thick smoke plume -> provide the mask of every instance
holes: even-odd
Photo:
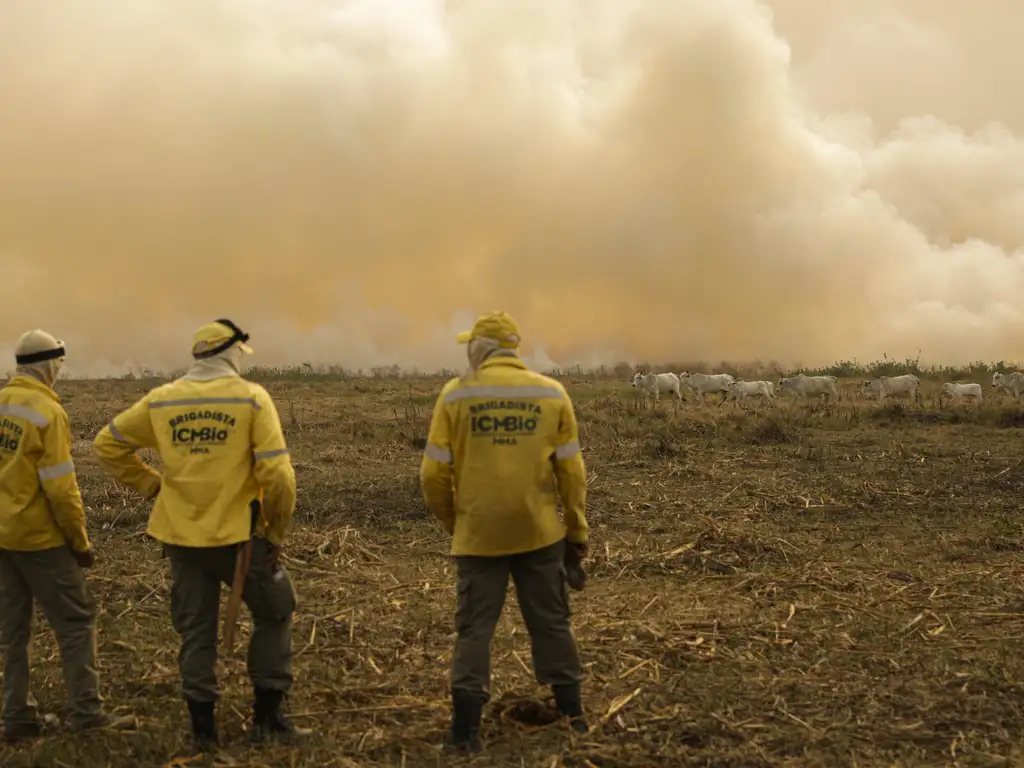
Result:
[[[185,364],[193,327],[223,315],[251,330],[260,363],[334,362],[347,365],[462,366],[465,357],[452,338],[481,310],[504,307],[520,320],[529,350],[563,364],[634,360],[755,359],[811,363],[919,354],[929,362],[1024,358],[1024,104],[1020,97],[1019,29],[1024,28],[1024,2],[991,0],[982,9],[955,1],[723,0],[188,0],[131,2],[5,0],[0,6],[0,265],[4,276],[0,344],[38,325],[68,341],[75,371],[109,372],[134,366],[172,368]]]

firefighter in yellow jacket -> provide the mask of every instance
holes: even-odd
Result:
[[[172,568],[171,619],[181,639],[179,667],[196,746],[211,751],[218,743],[214,709],[219,695],[215,673],[221,583],[231,584],[241,545],[252,537],[252,558],[242,595],[254,621],[247,662],[255,697],[250,737],[255,743],[270,735],[293,740],[311,733],[290,723],[279,709],[283,696],[292,686],[292,618],[296,603],[293,584],[277,558],[297,503],[295,475],[275,405],[265,388],[241,377],[244,356],[252,353],[246,333],[226,318],[201,327],[194,335],[192,352],[195,362],[184,377],[156,388],[110,422],[95,438],[95,455],[116,478],[154,502],[147,533],[163,544]],[[135,453],[140,448],[154,449],[161,458],[163,474],[144,463]]]
[[[72,460],[70,422],[54,389],[65,358],[65,345],[43,330],[30,330],[16,343],[16,373],[0,392],[0,640],[3,650],[3,734],[6,742],[41,736],[43,727],[30,696],[29,647],[32,633],[33,601],[37,601],[57,637],[70,707],[71,729],[129,725],[135,718],[110,718],[102,713],[97,669],[96,607],[82,570],[93,565],[95,556],[86,531],[84,507]]]
[[[458,342],[467,344],[470,369],[465,376],[448,381],[437,399],[419,476],[425,501],[452,537],[451,553],[455,556],[458,574],[456,621],[457,635],[451,670],[452,725],[451,742],[460,749],[476,754],[483,749],[479,734],[482,709],[490,697],[490,644],[504,604],[511,575],[531,641],[534,670],[540,684],[552,686],[558,711],[581,733],[588,729],[580,702],[581,663],[572,629],[564,559],[566,546],[574,547],[581,558],[587,554],[588,528],[584,513],[586,480],[573,405],[560,382],[527,369],[516,353],[521,339],[516,322],[505,312],[482,314],[471,331],[459,335]],[[560,496],[564,521],[558,516],[557,503]]]

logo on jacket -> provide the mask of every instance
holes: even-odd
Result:
[[[23,432],[22,426],[5,418],[0,420],[0,450],[13,452],[17,452]]]
[[[190,412],[178,415],[169,421],[173,445],[191,448],[191,453],[208,453],[211,446],[225,444],[237,422],[234,416],[218,411],[207,411]],[[214,422],[211,424],[202,422]]]
[[[517,401],[491,401],[470,406],[470,430],[473,437],[491,437],[494,445],[517,445],[517,437],[525,437],[534,435],[538,426],[541,409],[536,403]]]

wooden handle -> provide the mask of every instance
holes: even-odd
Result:
[[[236,563],[232,585],[227,605],[224,623],[224,640],[226,649],[230,654],[234,649],[235,631],[243,594],[245,581],[251,561],[252,545],[251,538],[244,543],[236,557]]]

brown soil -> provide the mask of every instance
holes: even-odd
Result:
[[[594,537],[588,589],[574,596],[575,625],[587,671],[585,694],[593,731],[580,737],[552,717],[546,693],[532,680],[528,639],[512,594],[494,643],[494,699],[485,716],[486,753],[478,765],[516,766],[1009,764],[1020,758],[1024,694],[1021,499],[1021,412],[1005,401],[976,408],[869,404],[850,397],[833,410],[781,400],[775,409],[684,405],[679,411],[664,398],[658,410],[641,408],[628,384],[577,377],[564,379],[576,402],[590,478],[589,515]],[[298,524],[285,552],[300,596],[294,631],[296,684],[289,704],[293,717],[319,734],[310,748],[249,750],[243,735],[250,701],[242,649],[220,664],[225,696],[218,715],[225,744],[217,762],[239,766],[460,765],[440,748],[448,723],[447,674],[453,640],[453,577],[445,536],[421,504],[417,471],[438,379],[310,379],[269,381],[292,447],[299,481]],[[169,621],[167,564],[144,532],[148,507],[106,478],[90,455],[90,440],[111,415],[145,391],[146,382],[65,382],[62,391],[74,426],[76,459],[100,561],[89,577],[100,605],[99,634],[102,685],[110,709],[138,715],[137,732],[56,736],[17,748],[0,748],[0,764],[15,766],[190,766],[186,712],[178,694],[177,639]],[[64,690],[53,635],[40,619],[34,650],[34,691],[43,709],[60,713]],[[241,645],[248,639],[248,615],[242,609]]]

